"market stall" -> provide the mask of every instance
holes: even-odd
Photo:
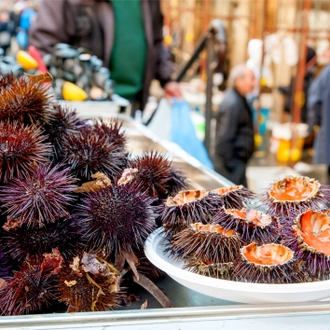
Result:
[[[73,329],[169,329],[200,329],[204,327],[211,329],[218,329],[224,327],[228,329],[242,328],[247,329],[276,329],[280,327],[284,329],[326,329],[330,318],[329,314],[330,306],[328,302],[317,302],[246,305],[206,296],[181,285],[166,275],[165,277],[157,281],[158,285],[172,301],[174,308],[161,309],[159,303],[145,291],[139,292],[140,302],[122,310],[107,312],[42,314],[22,316],[5,316],[0,319],[1,329],[60,329],[64,330]],[[186,172],[194,189],[212,189],[231,185],[228,181],[212,171],[194,162],[181,151],[175,150],[172,145],[159,140],[138,123],[123,115],[118,115],[117,108],[114,104],[105,102],[101,105],[96,103],[87,108],[85,104],[75,104],[81,117],[101,117],[105,118],[118,117],[123,121],[123,128],[129,138],[129,149],[134,153],[138,153],[148,150],[154,150],[162,152],[174,153],[174,164]],[[148,307],[145,311],[140,309],[141,303],[148,299]],[[180,153],[184,158],[179,157]]]

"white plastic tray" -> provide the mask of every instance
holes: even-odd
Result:
[[[224,280],[217,279],[204,276],[190,272],[183,268],[185,263],[174,260],[164,253],[165,245],[166,241],[162,232],[162,228],[157,228],[148,238],[145,243],[145,253],[148,259],[156,266],[165,272],[176,281],[184,286],[203,294],[217,298],[236,302],[256,304],[265,303],[279,303],[302,302],[322,300],[330,297],[330,280],[324,281],[304,283],[286,284],[268,284],[248,283]]]

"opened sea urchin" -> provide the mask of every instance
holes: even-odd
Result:
[[[212,223],[216,223],[221,225],[227,230],[233,230],[241,235],[242,239],[248,244],[254,241],[259,244],[275,242],[279,238],[281,231],[281,227],[276,217],[254,210],[249,210],[244,208],[240,209],[232,209],[222,208],[212,220]]]
[[[234,263],[233,276],[240,281],[255,283],[288,283],[303,282],[306,280],[305,273],[300,268],[300,264],[296,258],[294,252],[286,246],[279,244],[270,244],[256,245],[254,242],[242,248],[241,247],[240,256]]]
[[[209,224],[205,225],[201,223],[194,223],[187,228],[173,236],[170,242],[171,249],[174,255],[183,259],[189,259],[191,258],[199,260],[205,263],[214,263],[212,264],[226,263],[234,261],[242,244],[240,237],[231,230],[226,230],[220,226],[215,224]]]
[[[301,177],[294,177],[290,176],[274,182],[268,191],[264,194],[264,201],[267,208],[267,212],[275,215],[289,216],[294,212],[300,212],[309,208],[315,208],[320,209],[324,208],[326,203],[330,196],[330,189],[320,184],[317,180],[307,177],[299,176]]]
[[[174,197],[169,197],[165,203],[165,207],[161,216],[161,219],[164,230],[168,237],[170,237],[188,227],[194,223],[200,222],[206,225],[222,205],[222,201],[220,199],[214,198],[207,192],[204,190],[189,190],[180,192]]]
[[[282,240],[285,245],[292,249],[296,253],[298,258],[305,261],[307,270],[314,280],[321,280],[328,279],[330,274],[330,210],[319,211],[307,210],[298,215],[294,220],[292,228],[288,226],[285,228]]]
[[[222,198],[223,202],[224,208],[240,209],[250,203],[255,196],[255,194],[246,188],[242,185],[237,185],[235,186],[227,187],[223,187],[210,191],[210,194],[214,194],[217,195]]]

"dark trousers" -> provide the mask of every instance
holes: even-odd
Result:
[[[237,185],[243,185],[247,188],[247,184],[246,173],[247,163],[242,161],[243,160],[236,159],[232,159],[230,165],[226,164],[222,157],[221,157],[217,155],[214,158],[213,163],[215,171]]]

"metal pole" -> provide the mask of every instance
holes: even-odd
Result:
[[[205,136],[204,143],[207,151],[209,152],[210,148],[211,132],[211,128],[212,110],[212,106],[213,84],[213,76],[214,70],[213,66],[214,60],[215,38],[214,33],[210,32],[207,37],[206,41],[207,59],[206,73],[207,77],[206,86],[206,94],[205,117]]]
[[[293,103],[294,103],[293,108],[293,122],[297,124],[300,123],[301,117],[301,111],[302,103],[304,99],[303,90],[304,79],[306,66],[306,48],[308,33],[308,26],[309,28],[308,19],[308,15],[310,11],[311,7],[311,0],[304,0],[304,3],[302,15],[302,30],[300,48],[300,56],[298,66],[296,83],[294,96]]]

